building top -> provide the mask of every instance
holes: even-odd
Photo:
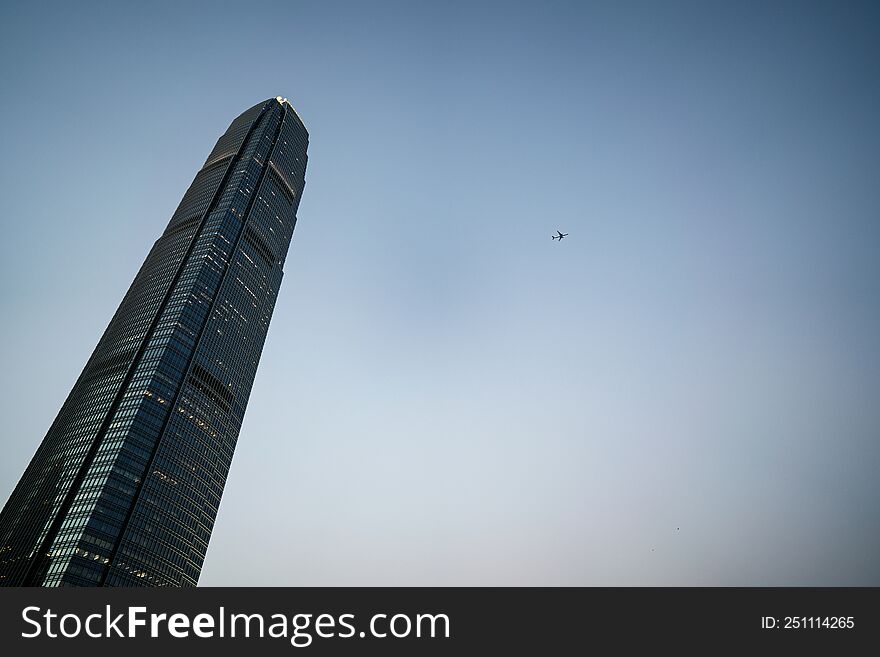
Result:
[[[303,126],[304,128],[305,126],[304,122],[292,104],[287,98],[280,96],[276,96],[276,100],[282,105],[286,105],[292,110],[294,114]]]

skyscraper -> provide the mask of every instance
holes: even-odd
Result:
[[[236,118],[216,144],[184,196],[167,227],[152,248],[0,516],[0,584],[17,586],[195,586],[199,577],[277,295],[303,189],[307,158],[308,132],[288,100],[280,97],[259,103]]]

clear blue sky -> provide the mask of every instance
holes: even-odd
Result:
[[[0,13],[0,190],[4,204],[0,245],[1,499],[11,492],[141,263],[216,140],[238,113],[269,96],[290,97],[311,132],[307,181],[286,274],[201,580],[204,585],[516,584],[579,585],[880,585],[880,256],[880,15],[872,2],[725,2],[345,2],[5,2]],[[562,243],[550,242],[556,228],[571,234]]]

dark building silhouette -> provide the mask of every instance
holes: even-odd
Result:
[[[308,133],[289,101],[280,97],[260,103],[239,116],[222,135],[183,198],[163,234],[156,241],[39,448],[0,515],[0,584],[18,586],[193,586],[197,584],[277,295],[302,193],[307,160]]]

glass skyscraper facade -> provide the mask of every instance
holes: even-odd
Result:
[[[52,425],[0,515],[0,584],[10,586],[193,586],[197,584],[277,295],[304,185],[308,142],[308,131],[289,102],[281,97],[264,101],[241,114],[221,136],[183,198],[164,232],[156,241]]]

